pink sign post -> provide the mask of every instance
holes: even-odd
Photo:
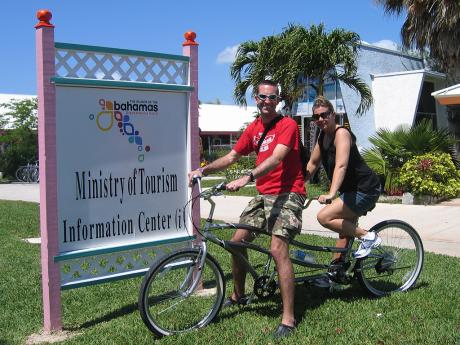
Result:
[[[199,105],[198,94],[198,48],[199,44],[195,41],[196,33],[192,31],[189,31],[184,34],[186,40],[183,44],[183,55],[190,57],[189,78],[189,85],[194,87],[194,90],[191,92],[189,104],[190,108],[190,115],[191,159],[191,165],[192,169],[199,167],[200,161],[200,155],[198,141],[199,143],[199,118],[198,109]],[[199,198],[195,204],[194,202],[193,217],[193,224],[200,224],[200,205]],[[195,189],[195,197],[199,191]]]
[[[50,22],[52,15],[49,10],[41,10],[36,14],[40,22],[36,26],[36,51],[38,90],[38,132],[39,138],[41,255],[44,327],[46,333],[62,330],[61,309],[61,290],[81,287],[143,275],[155,261],[170,250],[191,246],[194,236],[184,205],[190,196],[186,172],[199,166],[198,93],[198,45],[195,32],[186,32],[182,55],[177,55],[66,43],[54,42],[54,26]],[[99,170],[100,176],[106,169],[106,163],[99,163],[90,142],[113,127],[115,120],[119,132],[133,140],[123,141],[122,149],[113,154],[112,145],[120,145],[119,136],[110,136],[112,143],[98,147],[105,152],[109,167],[121,177],[117,181],[126,185],[126,198],[115,199],[96,194],[86,197],[84,187],[77,190],[72,182],[83,185],[84,174]],[[136,173],[147,176],[169,179],[162,187],[169,186],[167,190],[143,192],[144,182],[140,176],[137,182],[140,192],[136,193]],[[150,136],[146,136],[155,145],[143,145],[142,138],[126,113],[132,110],[136,112]],[[161,210],[163,222],[157,221],[155,230],[152,221],[134,223],[133,219],[147,219],[144,208],[146,204],[155,209],[159,219]],[[77,142],[81,132],[88,136],[85,144],[80,144],[72,156],[75,161],[70,164],[62,152],[76,148],[71,143]],[[75,108],[69,109],[68,104],[76,99],[91,100]],[[200,223],[199,204],[192,211],[193,222]],[[110,119],[108,127],[101,127],[98,118],[104,114]],[[107,227],[119,218],[122,225],[118,232]],[[137,108],[113,111],[113,104]],[[178,137],[167,145],[161,145],[170,139],[169,132],[174,132]],[[133,160],[131,149],[135,141],[137,160]],[[178,159],[172,162],[167,159],[172,152]],[[79,62],[75,67],[68,63],[69,59]],[[108,59],[113,63],[110,68],[103,63]],[[100,131],[94,129],[94,118],[99,126]],[[87,61],[94,63],[91,67],[85,65]],[[98,112],[95,118],[93,103]],[[74,219],[76,226],[72,225],[70,219]],[[150,111],[156,116],[147,116]],[[102,197],[105,202],[97,202]],[[149,69],[145,71],[146,61]]]
[[[36,26],[36,53],[38,86],[37,90],[38,100],[38,130],[40,173],[40,213],[41,247],[42,286],[44,319],[44,331],[48,332],[62,329],[61,314],[60,281],[59,265],[54,262],[54,257],[59,253],[57,214],[56,128],[56,103],[55,86],[50,82],[55,73],[54,26],[50,22],[52,15],[49,10],[41,10],[37,12],[37,17],[40,21]]]

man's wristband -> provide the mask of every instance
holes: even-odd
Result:
[[[245,173],[245,175],[250,177],[250,182],[254,182],[255,179],[252,171],[249,171]]]
[[[202,176],[206,176],[206,174],[204,172],[204,168],[201,167],[195,170],[199,171],[202,175]]]

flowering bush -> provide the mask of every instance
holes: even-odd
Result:
[[[416,195],[424,194],[439,197],[446,197],[451,198],[460,195],[460,171],[456,169],[449,154],[445,153],[430,153],[414,157],[414,158],[407,161],[401,169],[399,180],[404,189]]]
[[[226,179],[228,182],[238,178],[246,172],[251,169],[255,168],[256,156],[254,155],[249,155],[251,156],[247,156],[241,157],[239,161],[233,164],[228,168],[224,171]]]

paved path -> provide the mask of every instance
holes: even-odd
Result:
[[[12,183],[8,184],[0,184],[0,199],[7,200],[18,200],[34,202],[39,202],[39,194],[40,192],[38,183]]]
[[[452,256],[460,257],[460,198],[436,206],[406,205],[378,203],[374,210],[360,220],[360,224],[367,228],[385,219],[398,219],[406,221],[418,231],[423,241],[425,250]],[[240,214],[250,198],[234,196],[220,196],[214,198],[216,205],[214,218],[231,222],[237,222]],[[13,200],[19,200],[39,202],[39,184],[14,183],[12,184],[0,184],[0,199]],[[308,232],[328,236],[335,233],[328,230],[323,229],[316,220],[316,215],[321,207],[316,201],[303,213],[303,232]],[[202,216],[208,216],[209,206],[208,202],[202,202]]]

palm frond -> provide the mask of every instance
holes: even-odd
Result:
[[[327,33],[323,23],[312,25],[308,28],[301,25],[289,24],[280,34],[264,37],[259,41],[250,41],[242,43],[238,49],[235,60],[230,69],[231,76],[235,83],[234,96],[238,104],[246,104],[245,95],[250,85],[255,88],[262,79],[271,78],[281,84],[282,95],[287,107],[291,108],[302,92],[302,88],[298,83],[299,76],[306,76],[318,80],[317,91],[322,95],[322,86],[328,77],[343,81],[360,95],[361,99],[358,114],[364,113],[372,104],[372,96],[368,87],[357,75],[357,55],[360,39],[359,35],[353,32],[341,29],[336,29]],[[340,73],[335,72],[336,67],[340,69]]]
[[[443,1],[437,0],[376,0],[376,3],[382,6],[387,14],[394,14],[399,16],[403,11],[407,12],[406,18],[401,29],[401,36],[403,44],[406,49],[415,49],[419,51],[424,51],[427,47],[430,53],[430,57],[438,62],[441,66],[443,70],[448,72],[447,78],[454,84],[460,82],[460,1],[456,0],[447,0]]]

